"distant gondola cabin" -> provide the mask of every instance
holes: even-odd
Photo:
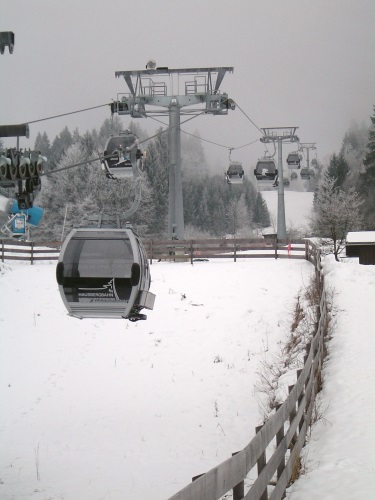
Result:
[[[289,153],[287,159],[287,163],[289,168],[300,168],[301,156],[297,153],[299,152],[291,152],[293,153]]]
[[[244,171],[241,163],[239,162],[232,162],[229,167],[225,175],[226,177],[227,183],[232,184],[238,184],[243,183]]]
[[[273,181],[277,175],[278,172],[276,168],[275,161],[271,158],[264,157],[258,160],[256,166],[254,170],[254,175],[258,181]]]
[[[308,168],[302,168],[300,171],[300,175],[301,179],[308,180],[310,179],[310,172]]]

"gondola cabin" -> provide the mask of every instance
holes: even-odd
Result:
[[[120,229],[104,228],[79,228],[72,230],[65,240],[60,253],[56,270],[56,276],[61,296],[67,310],[70,315],[81,319],[86,318],[110,318],[127,319],[133,321],[147,318],[139,312],[144,308],[153,309],[155,297],[149,290],[151,278],[146,254],[143,246],[139,238],[131,228]]]
[[[13,32],[0,32],[0,54],[4,54],[5,50],[5,47],[8,46],[9,52],[11,54],[13,53],[15,42],[15,36]]]
[[[291,169],[295,168],[298,169],[300,168],[301,156],[297,153],[299,152],[291,152],[293,153],[289,153],[286,160],[289,168]]]
[[[307,168],[302,168],[300,171],[300,175],[301,179],[308,180],[310,179],[310,170]]]
[[[273,181],[277,175],[277,171],[275,163],[273,159],[265,157],[266,158],[259,159],[254,170],[254,174],[258,182],[259,181]]]
[[[137,169],[142,170],[142,163],[143,155],[138,146],[138,138],[133,134],[126,130],[124,133],[115,136],[111,136],[107,142],[104,153],[104,157],[102,162],[107,173],[107,177],[118,179],[133,179],[137,170]]]
[[[243,183],[244,171],[241,163],[239,162],[232,162],[229,167],[225,175],[228,184],[241,184]]]

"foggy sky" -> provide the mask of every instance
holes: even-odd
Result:
[[[111,102],[119,92],[127,92],[124,79],[115,77],[115,71],[144,69],[150,57],[160,66],[175,68],[233,66],[235,72],[226,75],[221,85],[221,91],[227,92],[258,127],[295,126],[301,142],[316,142],[320,159],[339,151],[344,134],[353,122],[369,125],[375,102],[375,0],[145,0],[0,0],[0,31],[14,31],[16,38],[14,53],[0,55],[0,124],[22,123]],[[203,144],[208,159],[221,172],[228,161],[230,147],[236,148],[260,138],[260,132],[238,108],[225,116],[205,116],[194,119],[182,129],[226,147]],[[100,127],[104,119],[111,117],[108,107],[30,125],[30,139],[21,139],[21,147],[33,147],[37,133],[46,131],[51,142],[66,124],[72,133],[76,127],[82,133]],[[232,151],[231,159],[244,162],[244,168],[253,168],[257,160],[264,152],[264,146],[258,141],[253,145]],[[161,125],[148,118],[136,121],[151,134]],[[6,146],[15,146],[15,140],[6,139]],[[122,116],[124,127],[130,122],[130,117]],[[292,145],[284,145],[285,153],[294,149]]]

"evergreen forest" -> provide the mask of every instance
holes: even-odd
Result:
[[[106,178],[97,156],[103,153],[108,138],[124,129],[121,120],[115,115],[110,119],[106,119],[98,130],[94,129],[82,135],[77,130],[71,131],[66,126],[51,142],[46,133],[38,133],[35,141],[34,150],[47,157],[47,166],[42,179],[42,187],[35,202],[45,210],[41,225],[31,228],[31,239],[43,241],[62,241],[72,227],[95,225],[90,217],[101,214],[115,215],[126,212],[132,204],[135,196],[132,181],[120,179],[115,180]],[[222,237],[230,236],[243,237],[256,237],[262,234],[262,230],[272,225],[265,200],[246,174],[242,185],[232,185],[225,183],[224,172],[215,175],[210,172],[200,136],[181,134],[182,181],[184,206],[185,238]],[[320,200],[329,201],[355,199],[355,206],[346,206],[345,210],[350,211],[349,223],[343,225],[344,230],[375,230],[375,105],[370,126],[352,124],[344,136],[340,150],[332,155],[326,163],[319,160],[315,161],[314,169],[315,173],[307,184],[307,190],[314,192],[314,216],[311,225],[311,234],[319,236],[329,236],[331,230],[325,230],[325,223],[317,219]],[[168,239],[168,138],[167,129],[160,128],[149,140],[146,132],[132,120],[127,128],[139,138],[145,158],[142,179],[142,195],[140,207],[129,221],[142,238]],[[14,192],[2,188],[1,194],[10,198],[14,196]],[[288,237],[307,236],[293,233],[293,228],[287,228]]]

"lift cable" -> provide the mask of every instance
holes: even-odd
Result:
[[[230,147],[201,137],[193,134],[181,129],[181,132],[192,137],[199,139],[204,142],[206,142],[226,149],[231,150],[236,150],[253,144],[259,141],[259,139],[258,139],[237,147]],[[168,127],[168,124],[165,123],[160,120],[159,120],[154,117],[150,116],[150,118]],[[193,117],[185,121],[180,124],[182,125],[186,122],[192,119]],[[204,113],[199,113],[201,114],[205,113],[203,112]]]
[[[236,101],[235,104],[239,109],[245,116],[255,127],[263,136],[264,134],[264,133],[255,123],[245,112],[239,105]]]
[[[25,122],[29,124],[30,124],[39,122],[53,119],[61,117],[79,113],[91,110],[96,109],[101,107],[110,106],[110,102],[109,104],[107,103],[108,104],[104,104],[83,109],[66,113],[49,117],[44,118],[32,121]]]
[[[112,105],[108,103],[61,114],[43,118],[36,120],[26,122],[30,124],[62,117],[104,107]],[[105,159],[107,157],[100,157],[90,160],[88,160],[64,167],[40,174],[40,176],[48,175],[66,170]],[[258,139],[244,145],[237,147],[230,147],[196,136],[185,131],[181,130],[183,133],[220,147],[230,150],[240,149],[249,145],[251,145],[258,141]],[[154,120],[166,126],[168,128],[138,142],[140,144],[146,142],[168,131],[170,126],[154,117],[149,116]],[[242,109],[236,102],[236,105],[252,124],[262,133],[263,133],[259,128]],[[181,122],[181,125],[205,113],[203,110],[202,112],[191,117]]]
[[[111,155],[107,155],[109,156],[99,156],[99,158],[91,159],[93,160],[88,160],[71,165],[52,170],[48,172],[41,173],[39,176],[44,176],[60,172],[66,170],[98,161],[111,157]],[[168,128],[165,130],[163,130],[145,139],[138,141],[138,144],[141,144],[167,132],[168,132]],[[195,116],[188,119],[183,122],[184,123],[196,117],[197,116]],[[161,120],[156,120],[159,121]]]

